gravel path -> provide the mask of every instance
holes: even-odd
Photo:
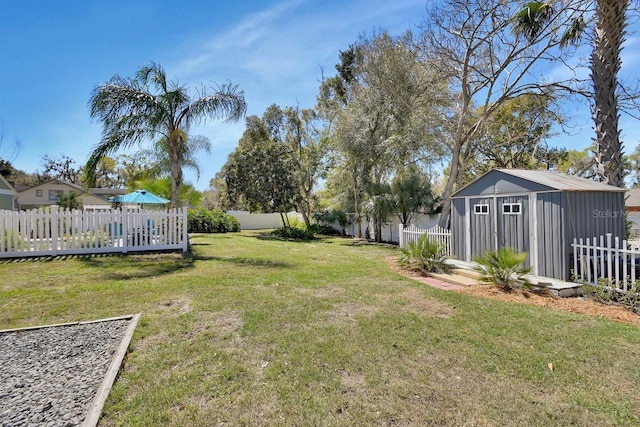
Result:
[[[119,319],[95,322],[0,333],[0,427],[34,426],[77,426],[83,422],[125,333],[131,319]]]

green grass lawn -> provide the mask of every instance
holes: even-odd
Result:
[[[385,260],[400,253],[396,248],[361,244],[350,240],[324,239],[303,243],[256,239],[256,233],[244,232],[237,234],[193,236],[191,255],[168,254],[95,257],[0,263],[0,328],[97,319],[136,313],[143,315],[131,343],[130,352],[106,404],[100,425],[181,426],[243,425],[252,426],[368,426],[372,425],[459,426],[599,426],[640,424],[640,327],[533,306],[500,302],[426,287],[393,271]]]

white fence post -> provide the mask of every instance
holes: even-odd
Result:
[[[624,292],[629,290],[630,286],[636,283],[636,275],[637,261],[640,261],[640,249],[635,245],[631,245],[625,240],[620,241],[617,237],[613,239],[611,233],[606,236],[574,239],[572,244],[574,260],[573,259],[574,278],[592,285],[599,285],[599,279],[606,279],[608,286]]]
[[[428,229],[421,229],[413,225],[411,225],[404,229],[400,224],[400,234],[399,239],[401,247],[405,247],[410,242],[417,242],[422,235],[426,234],[428,239],[439,244],[443,247],[446,256],[450,257],[452,255],[451,242],[451,234],[450,230],[445,229],[436,225]]]
[[[164,211],[148,211],[125,208],[121,210],[105,212],[98,211],[90,212],[62,210],[55,206],[21,212],[0,211],[0,258],[15,258],[31,256],[50,256],[117,252],[126,253],[132,250],[141,251],[166,250],[188,250],[187,208],[183,208]]]
[[[54,225],[50,228],[51,232],[51,236],[50,234],[52,249],[52,256],[57,256],[58,252],[60,233],[59,226],[60,228],[60,219],[58,215],[58,210],[57,206],[51,206],[50,209],[50,219],[49,223]],[[44,220],[45,216],[43,214],[43,224],[45,224]]]

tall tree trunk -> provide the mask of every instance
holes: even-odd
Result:
[[[182,169],[180,152],[180,143],[179,136],[172,132],[169,137],[170,139],[168,143],[169,156],[171,173],[171,184],[172,188],[171,203],[171,208],[177,208],[179,204],[179,197],[182,184]]]
[[[353,186],[354,200],[355,218],[357,225],[357,238],[363,238],[362,227],[362,220],[360,212],[359,199],[358,179],[357,175],[357,169],[355,166],[352,174]]]
[[[618,127],[618,108],[616,91],[618,84],[617,76],[621,66],[620,51],[624,40],[626,21],[626,14],[629,4],[629,0],[599,0],[596,10],[597,17],[594,48],[591,58],[591,77],[593,82],[595,98],[593,116],[595,124],[598,171],[599,178],[602,182],[619,187],[624,187],[624,173],[622,153],[622,144],[620,140],[620,131]]]
[[[438,225],[443,228],[447,228],[449,223],[449,218],[451,211],[451,197],[454,191],[456,182],[458,181],[458,177],[462,172],[460,162],[461,146],[462,145],[455,141],[450,168],[450,172],[442,197],[442,209],[440,219]]]

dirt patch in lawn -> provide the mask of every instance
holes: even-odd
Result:
[[[422,292],[415,288],[408,288],[403,291],[402,296],[408,301],[404,309],[415,314],[422,315],[429,315],[446,318],[451,316],[455,313],[453,308],[439,301],[424,296]]]

